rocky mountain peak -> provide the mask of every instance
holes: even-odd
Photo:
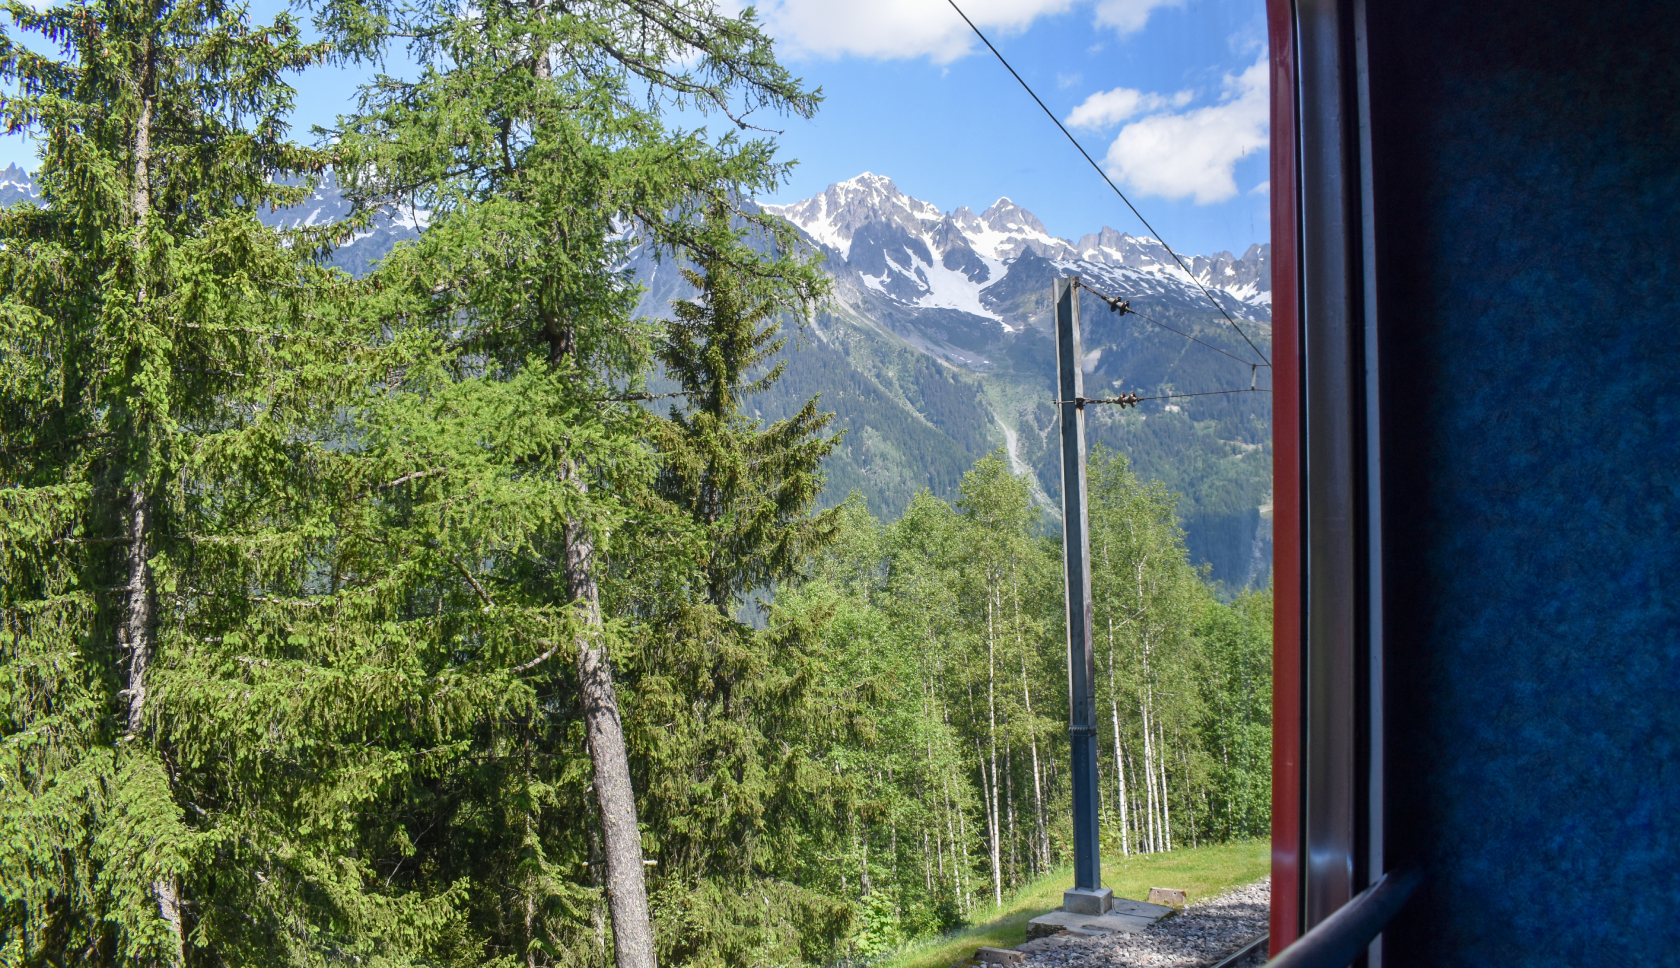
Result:
[[[1048,230],[1037,216],[1017,204],[1007,197],[1001,197],[981,214],[980,219],[985,226],[996,232],[1015,233],[1028,233],[1049,237]]]
[[[27,202],[38,205],[42,203],[39,190],[30,174],[16,164],[11,164],[0,175],[0,208],[22,202]]]
[[[819,242],[848,255],[855,233],[865,225],[880,224],[896,226],[918,234],[925,230],[921,224],[927,222],[935,225],[945,217],[935,205],[904,195],[888,177],[865,172],[859,176],[831,185],[820,195],[788,205],[764,205],[764,209],[788,219],[798,225]]]
[[[819,243],[835,250],[864,286],[905,306],[957,309],[998,321],[1007,331],[1016,329],[998,308],[996,286],[1013,264],[1028,254],[1111,285],[1116,292],[1169,295],[1189,307],[1203,305],[1205,298],[1159,240],[1106,227],[1085,235],[1076,244],[1052,235],[1037,215],[1005,196],[978,214],[964,205],[944,214],[935,205],[903,194],[888,177],[869,172],[829,186],[823,193],[795,203],[763,207],[793,222]],[[1222,288],[1261,311],[1270,299],[1269,246],[1252,246],[1241,260],[1227,253],[1185,259],[1186,267],[1204,284]]]

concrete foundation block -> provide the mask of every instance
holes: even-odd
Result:
[[[1028,924],[1028,938],[1052,935],[1059,931],[1076,929],[1092,930],[1102,932],[1138,932],[1146,929],[1159,918],[1111,912],[1102,916],[1082,915],[1059,910],[1050,912],[1030,920]]]
[[[1112,890],[1107,888],[1086,889],[1076,888],[1064,892],[1063,910],[1071,913],[1098,916],[1108,913],[1112,905],[1113,897]]]
[[[1166,905],[1117,897],[1113,901],[1110,913],[1128,915],[1153,919],[1159,919],[1173,914],[1175,909]]]

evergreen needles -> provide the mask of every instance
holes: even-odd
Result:
[[[755,21],[697,2],[471,5],[320,0],[311,43],[289,14],[260,25],[238,4],[108,0],[39,10],[14,1],[0,51],[4,123],[38,139],[44,206],[0,213],[0,961],[7,965],[734,965],[825,963],[949,925],[1062,856],[1057,573],[1024,484],[991,456],[965,479],[956,509],[925,493],[888,529],[853,502],[819,512],[823,460],[838,443],[816,398],[774,424],[748,417],[745,401],[780,378],[784,322],[804,318],[826,286],[789,226],[747,204],[786,173],[768,141],[740,137],[759,110],[809,116],[818,99],[778,65]],[[1116,831],[1122,849],[1163,849],[1182,837],[1245,835],[1263,828],[1265,678],[1253,646],[1257,598],[1231,610],[1210,600],[1186,563],[1168,499],[1108,464],[1093,503],[1113,630],[1115,731]],[[376,78],[318,149],[288,141],[291,74],[331,60],[378,59],[406,44],[414,75]],[[396,205],[425,212],[426,230],[358,279],[324,268],[323,256]],[[356,205],[346,222],[275,232],[257,215],[300,202],[330,169]],[[637,315],[642,290],[623,268],[639,246],[679,266],[692,291],[655,320]],[[672,103],[722,113],[726,136],[670,127]],[[674,383],[673,407],[646,407],[650,379]]]

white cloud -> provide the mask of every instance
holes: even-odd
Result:
[[[1254,188],[1250,189],[1249,194],[1254,195],[1269,195],[1270,191],[1270,184],[1269,179],[1256,185]]]
[[[1159,8],[1181,6],[1184,0],[1099,0],[1096,11],[1096,23],[1100,26],[1112,27],[1123,36],[1138,31],[1144,27],[1153,11]]]
[[[1168,107],[1182,107],[1192,99],[1192,92],[1185,90],[1169,97],[1126,88],[1117,88],[1112,90],[1094,93],[1072,111],[1064,121],[1071,126],[1094,129],[1105,127],[1139,114],[1156,111]]]
[[[968,54],[979,43],[971,29],[945,0],[769,0],[758,7],[763,22],[779,43],[780,51],[791,57],[838,57],[848,55],[885,59],[927,57],[942,65]],[[967,0],[962,8],[980,29],[1004,34],[1026,30],[1039,17],[1063,12],[1074,6],[1078,0]]]
[[[1233,172],[1237,161],[1267,146],[1269,135],[1268,65],[1264,58],[1238,75],[1226,77],[1222,103],[1179,113],[1160,113],[1125,125],[1107,152],[1106,163],[1111,174],[1140,192],[1174,199],[1192,196],[1197,204],[1213,204],[1237,195]]]

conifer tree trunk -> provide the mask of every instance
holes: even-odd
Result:
[[[146,534],[153,514],[144,471],[130,486],[125,516],[129,540],[124,589],[124,616],[119,637],[130,658],[126,689],[128,701],[125,735],[132,741],[143,729],[148,683],[147,675],[155,650],[151,563],[151,548]],[[145,318],[149,294],[145,275],[147,223],[151,212],[151,129],[154,100],[155,51],[149,35],[145,42],[141,73],[137,79],[139,110],[135,128],[133,190],[135,296],[137,317]],[[178,885],[171,876],[154,881],[153,890],[161,917],[170,932],[174,965],[184,963],[183,929]]]
[[[127,695],[126,734],[131,739],[138,736],[142,730],[146,696],[146,674],[153,654],[150,578],[150,550],[146,535],[150,514],[150,502],[143,482],[137,482],[130,487],[125,517],[130,537],[126,562],[127,580],[123,588],[125,603],[124,619],[119,632],[122,646],[129,656],[129,668],[125,691]]]
[[[150,514],[150,502],[143,479],[131,484],[125,516],[129,535],[124,620],[119,632],[130,663],[126,692],[128,699],[126,730],[129,737],[137,736],[142,728],[146,693],[146,672],[153,653],[150,584],[150,551],[146,535]],[[136,313],[143,318],[147,308],[148,294],[144,272],[146,224],[150,214],[151,99],[148,55],[147,69],[139,80],[140,113],[136,124],[133,208],[135,231],[133,245],[136,276]],[[129,427],[132,438],[140,428]]]
[[[592,829],[587,832],[588,858],[591,886],[603,890],[605,885],[604,870],[604,862],[599,829]],[[605,913],[598,901],[592,901],[590,908],[591,927],[597,954],[604,954],[606,947],[605,937],[606,933]]]
[[[616,968],[655,968],[656,960],[644,876],[642,851],[625,741],[610,669],[601,637],[601,617],[598,586],[593,575],[593,541],[587,530],[575,521],[566,526],[566,575],[572,599],[583,603],[584,628],[577,641],[579,673],[587,738],[593,766],[593,777],[602,830],[606,889],[613,930]]]

